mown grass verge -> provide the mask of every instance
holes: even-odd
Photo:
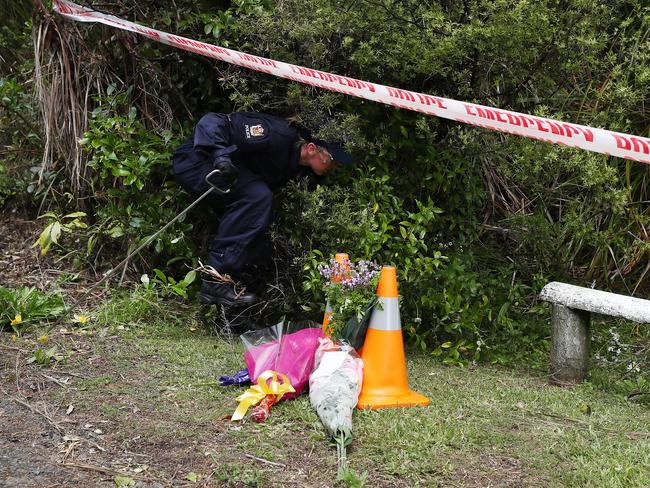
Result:
[[[102,420],[104,445],[114,446],[113,452],[136,452],[149,457],[147,472],[163,483],[193,472],[204,485],[261,486],[333,486],[337,478],[336,456],[306,396],[276,405],[267,424],[234,424],[223,418],[233,412],[240,389],[218,387],[217,377],[243,368],[242,350],[238,340],[215,336],[200,321],[198,308],[178,302],[160,302],[152,292],[139,291],[99,305],[82,331],[68,323],[66,333],[50,331],[49,343],[55,343],[66,359],[50,366],[52,371],[75,371],[81,374],[72,387],[52,391],[51,400],[61,405],[75,405],[73,418]],[[647,405],[629,402],[622,395],[603,390],[589,382],[571,389],[548,386],[544,372],[480,365],[469,368],[448,367],[423,354],[409,353],[408,367],[411,387],[432,399],[429,407],[355,412],[354,421],[355,442],[349,452],[351,474],[339,484],[377,486],[650,486],[650,411]],[[21,348],[35,348],[43,330],[32,330],[17,340]]]

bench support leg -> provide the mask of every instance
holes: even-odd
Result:
[[[588,370],[590,333],[590,313],[585,311],[572,309],[559,304],[553,304],[552,311],[552,341],[551,348],[550,383],[562,385],[580,383],[586,378]]]

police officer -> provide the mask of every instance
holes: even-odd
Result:
[[[272,217],[272,191],[282,186],[299,173],[301,168],[307,168],[321,176],[339,163],[346,164],[352,163],[352,156],[339,145],[312,138],[309,132],[293,125],[281,118],[261,113],[236,112],[231,114],[207,113],[200,119],[193,132],[172,155],[173,171],[178,182],[187,192],[196,197],[205,192],[209,187],[204,178],[215,169],[221,170],[210,179],[212,184],[229,192],[224,195],[210,194],[210,204],[222,214],[217,233],[209,247],[207,263],[221,274],[229,275],[235,281],[245,267],[261,257],[266,243],[265,234],[270,225]],[[254,293],[238,291],[232,282],[216,282],[203,279],[199,299],[202,304],[221,304],[229,306],[250,305],[258,300]]]

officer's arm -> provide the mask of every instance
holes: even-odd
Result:
[[[212,159],[220,153],[224,153],[230,145],[230,133],[228,121],[224,115],[213,113],[206,113],[199,121],[195,128],[194,135],[194,150],[202,154],[208,159]]]
[[[210,161],[215,169],[220,171],[214,176],[217,187],[230,187],[236,183],[239,172],[235,166],[231,163],[230,154],[237,148],[231,144],[230,138],[230,129],[228,119],[224,115],[213,113],[208,113],[200,119],[195,129],[194,142],[194,147],[195,151],[202,155],[206,161]]]

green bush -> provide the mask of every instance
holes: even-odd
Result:
[[[167,100],[176,120],[172,133],[177,137],[205,111],[260,110],[297,117],[305,125],[320,126],[320,136],[338,134],[358,153],[359,165],[314,183],[294,182],[278,199],[280,214],[276,230],[288,237],[292,249],[280,256],[291,280],[304,282],[304,288],[283,287],[284,313],[317,312],[324,301],[316,266],[338,251],[347,251],[353,259],[371,259],[398,266],[405,331],[415,344],[455,363],[486,356],[502,362],[548,346],[541,324],[549,312],[537,304],[535,296],[546,280],[559,279],[642,295],[648,294],[647,273],[650,254],[647,166],[395,109],[201,58],[138,37],[98,43],[103,27],[88,26],[81,31],[103,67],[122,65],[125,72],[98,83],[84,146],[90,159],[88,209],[67,195],[63,156],[50,174],[39,174],[39,185],[31,188],[39,198],[51,184],[52,210],[57,216],[85,210],[89,227],[77,232],[86,244],[86,259],[111,261],[153,233],[189,201],[168,178],[168,156],[178,141],[169,134],[169,118],[154,117],[145,109],[147,100]],[[270,2],[262,0],[237,0],[222,8],[191,0],[156,2],[139,1],[135,19],[187,37],[210,41],[262,56],[402,88],[641,135],[647,134],[650,52],[647,2],[636,0],[580,0],[571,4],[528,1],[365,2],[347,5],[327,0]],[[205,216],[201,209],[160,237],[136,264],[145,270],[194,259],[197,243],[206,235]],[[23,69],[0,89],[10,94],[2,109],[2,129],[16,124],[16,133],[3,132],[3,145],[16,144],[21,133],[38,134],[21,127],[20,114],[33,114],[33,102],[21,85]],[[21,145],[24,160],[3,158],[0,164],[0,200],[18,192],[13,164],[22,164],[31,184],[30,167],[36,166]],[[9,44],[25,43],[22,30]],[[166,275],[183,276],[177,270],[165,271]],[[13,31],[3,29],[3,40]],[[116,11],[127,4],[118,0]]]
[[[373,260],[384,265],[392,264],[397,267],[400,290],[403,327],[418,346],[425,350],[436,344],[451,342],[446,348],[432,348],[435,354],[444,356],[448,362],[457,363],[480,358],[485,349],[477,346],[482,337],[492,337],[498,328],[512,319],[514,301],[522,298],[516,293],[509,294],[509,282],[503,282],[497,277],[484,280],[466,264],[472,260],[471,256],[457,254],[450,258],[442,253],[450,244],[436,241],[442,211],[431,203],[398,198],[388,176],[378,176],[376,170],[358,168],[357,172],[363,174],[346,187],[318,185],[311,190],[305,181],[289,185],[283,196],[283,210],[279,228],[292,242],[304,273],[303,289],[308,293],[301,304],[303,310],[320,311],[324,304],[323,283],[318,267],[338,252],[347,252],[352,260]],[[296,218],[300,218],[300,227],[294,224]],[[414,207],[417,211],[408,211],[407,207]]]
[[[25,326],[44,321],[53,319],[61,315],[65,310],[63,299],[59,294],[53,293],[44,293],[32,287],[26,287],[14,289],[0,286],[0,329],[11,327],[15,333],[19,333]]]
[[[590,380],[595,384],[619,393],[632,396],[630,400],[646,403],[650,403],[650,333],[647,328],[632,321],[611,320],[594,320],[592,324],[592,343],[593,361],[597,367],[592,368]]]
[[[28,204],[30,199],[38,195],[42,195],[54,176],[52,172],[44,172],[40,175],[41,138],[37,120],[37,112],[33,96],[20,81],[18,76],[0,76],[0,207],[11,200],[16,204]]]
[[[169,178],[171,152],[178,143],[170,131],[159,131],[146,128],[135,107],[129,106],[128,93],[114,93],[110,86],[106,96],[97,100],[98,106],[92,113],[88,130],[80,142],[90,155],[88,165],[92,170],[94,221],[88,229],[86,250],[87,256],[95,258],[99,248],[106,246],[123,253],[133,249],[175,216],[188,201],[188,196],[181,192]],[[182,219],[168,230],[157,237],[143,253],[143,260],[148,261],[148,256],[152,257],[154,262],[172,263],[178,261],[192,261],[195,247],[191,235],[193,225]]]

